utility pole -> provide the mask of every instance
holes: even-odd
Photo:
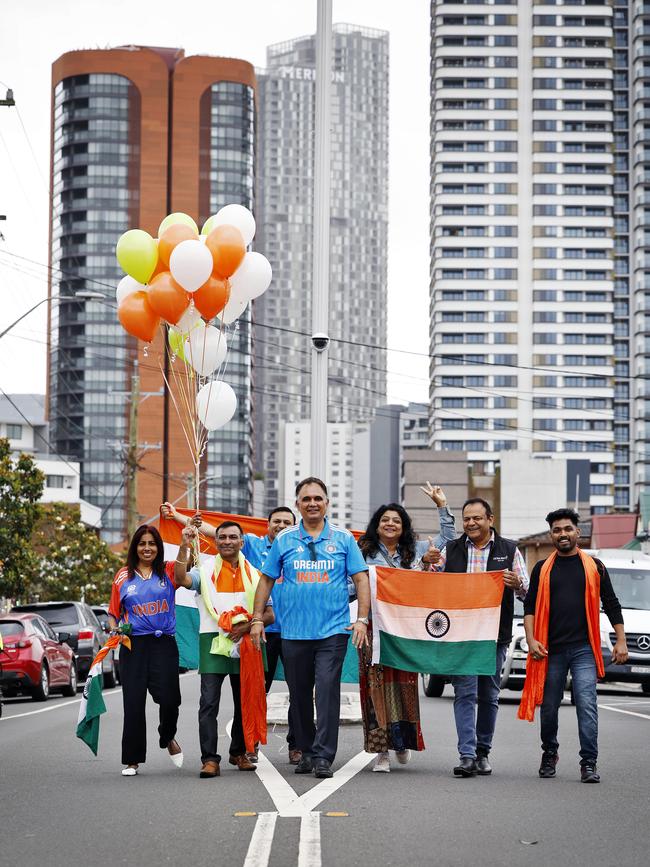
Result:
[[[311,407],[310,441],[311,445],[311,473],[320,478],[325,478],[326,472],[327,415],[328,391],[329,303],[330,178],[332,29],[332,0],[318,0],[317,9],[315,111],[313,234],[312,344]]]
[[[125,459],[127,471],[127,536],[130,540],[138,525],[137,495],[138,445],[137,439],[138,429],[138,412],[140,396],[140,381],[136,366],[131,383],[131,399],[129,417],[129,436]]]
[[[0,99],[0,106],[4,106],[9,107],[15,106],[15,102],[13,94],[13,90],[8,88],[6,92],[6,99]],[[2,221],[6,220],[6,215],[0,215],[0,220]],[[1,231],[0,233],[0,239],[4,240]]]

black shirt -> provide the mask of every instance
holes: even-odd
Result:
[[[568,643],[588,641],[588,630],[585,603],[585,589],[586,581],[584,569],[579,554],[566,557],[557,556],[552,566],[550,577],[550,600],[548,646],[548,650],[558,650]],[[612,587],[611,580],[604,565],[596,560],[600,574],[600,596],[603,608],[613,626],[623,622],[621,607]],[[524,615],[534,615],[541,570],[544,561],[540,560],[534,567],[531,574],[530,585],[524,604]]]

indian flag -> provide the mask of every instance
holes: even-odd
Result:
[[[503,575],[502,571],[482,573],[443,573],[414,571],[370,566],[373,627],[373,663],[386,665],[401,670],[423,673],[469,675],[494,674],[496,666],[496,644],[503,591]]]
[[[98,749],[100,715],[106,712],[106,708],[102,693],[103,676],[102,669],[102,661],[105,656],[120,643],[120,635],[111,637],[98,653],[93,661],[85,684],[81,701],[76,732],[77,737],[84,741],[96,756]],[[130,642],[127,638],[122,638],[125,644],[130,647]]]

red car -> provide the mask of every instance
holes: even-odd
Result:
[[[37,614],[10,613],[0,616],[0,632],[5,647],[0,652],[0,685],[5,696],[10,697],[20,692],[31,695],[35,701],[46,701],[51,689],[59,689],[65,696],[75,696],[77,691],[77,672],[73,650],[65,643],[70,634],[63,632],[56,634],[45,620]]]

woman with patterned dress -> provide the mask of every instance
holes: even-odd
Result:
[[[419,751],[425,749],[420,724],[418,674],[372,663],[372,623],[368,630],[368,645],[359,648],[359,675],[365,751],[379,754],[371,770],[385,773],[390,771],[389,751],[394,750],[399,764],[406,764],[410,759],[412,750]],[[440,487],[433,487],[428,483],[423,489],[439,508],[440,522],[440,534],[435,541],[417,541],[409,515],[401,505],[393,503],[381,506],[373,515],[366,531],[359,539],[359,545],[367,564],[402,569],[418,569],[426,571],[440,558],[438,548],[456,537],[453,514],[446,508],[446,497]]]

